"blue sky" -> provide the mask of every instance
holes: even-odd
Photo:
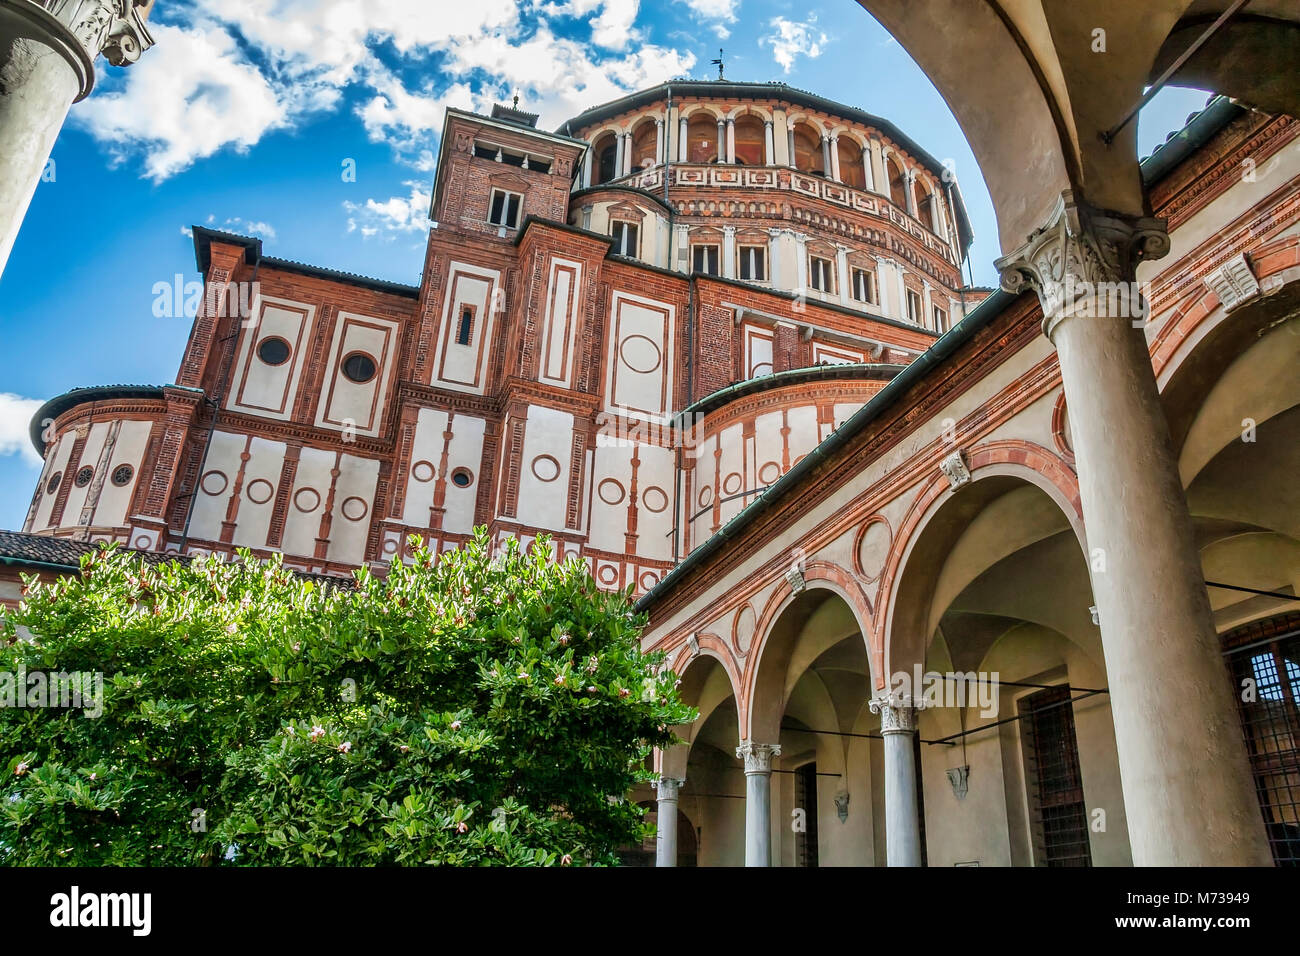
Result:
[[[164,384],[173,380],[188,333],[188,319],[154,317],[155,284],[197,279],[188,226],[199,224],[262,237],[267,254],[408,283],[418,282],[433,164],[446,106],[482,110],[515,94],[551,129],[588,107],[677,76],[716,76],[709,62],[724,47],[728,78],[751,81],[780,80],[889,118],[938,159],[952,159],[977,232],[971,264],[976,283],[995,285],[996,230],[990,202],[973,157],[945,103],[901,48],[852,0],[795,3],[785,0],[197,0],[182,4],[159,2],[151,26],[158,45],[127,70],[99,64],[99,82],[91,98],[75,107],[53,151],[52,180],[40,184],[0,284],[0,529],[21,527],[40,466],[26,436],[29,417],[41,401],[76,386],[120,383]],[[1143,111],[1139,130],[1143,155],[1205,103],[1204,92],[1169,89]],[[347,160],[355,163],[354,183],[340,175]]]

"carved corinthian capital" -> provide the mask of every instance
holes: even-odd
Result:
[[[94,60],[102,53],[115,67],[132,64],[154,43],[145,22],[155,0],[0,0],[0,35],[37,42],[58,52],[74,71],[80,88],[76,100],[84,99],[94,86]]]
[[[677,801],[680,788],[684,783],[684,779],[662,776],[652,784],[657,791],[658,801],[667,802]]]
[[[882,733],[910,733],[916,730],[916,708],[912,699],[895,694],[889,696],[872,698],[868,703],[870,711],[880,715]]]
[[[766,774],[771,772],[773,758],[780,755],[781,749],[780,744],[764,744],[745,741],[736,749],[736,756],[744,760],[745,774],[761,773]]]
[[[1050,336],[1057,322],[1074,313],[1074,306],[1086,297],[1092,299],[1104,289],[1127,288],[1135,284],[1137,266],[1140,261],[1159,259],[1169,252],[1170,243],[1164,219],[1127,216],[1096,209],[1076,200],[1070,190],[1063,193],[1045,224],[1033,232],[1018,250],[996,261],[1003,290],[1015,294],[1032,288],[1039,296],[1044,310],[1044,331]]]

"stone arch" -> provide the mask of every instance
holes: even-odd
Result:
[[[794,146],[794,151],[791,157],[791,165],[802,172],[818,175],[826,175],[822,146],[822,140],[825,134],[820,125],[804,118],[790,123],[789,127]]]
[[[736,117],[734,122],[735,156],[737,163],[754,166],[766,165],[766,121],[760,113],[746,112]]]
[[[687,118],[687,161],[693,163],[716,163],[718,159],[718,115],[711,107],[692,112]]]
[[[726,116],[721,109],[711,103],[693,103],[680,108],[679,117],[689,120],[695,118],[701,113],[705,113],[712,117],[714,123],[725,120]]]
[[[603,129],[592,138],[592,185],[599,185],[618,178],[617,160],[619,131],[615,129]]]
[[[650,166],[657,165],[661,158],[658,153],[660,135],[655,121],[663,119],[657,114],[649,113],[633,119],[630,128],[631,169],[634,173]]]
[[[796,593],[788,581],[782,580],[766,603],[755,630],[755,636],[741,680],[740,723],[742,738],[770,742],[777,740],[778,725],[784,702],[784,673],[802,622],[828,595],[817,592],[828,592],[847,606],[865,643],[870,632],[873,611],[869,600],[853,575],[832,562],[811,559],[803,565],[804,589]],[[869,646],[864,646],[870,663],[871,655]]]
[[[974,447],[964,458],[972,479],[954,490],[945,476],[937,473],[921,489],[899,523],[881,579],[871,640],[873,673],[877,689],[885,687],[884,675],[924,660],[934,579],[930,579],[929,586],[910,586],[904,594],[905,577],[915,580],[919,563],[938,563],[945,543],[951,543],[974,515],[1016,483],[1033,486],[1050,498],[1067,521],[1084,554],[1088,553],[1076,476],[1059,456],[1037,444],[1021,440],[1001,440]],[[953,517],[946,509],[959,498],[967,516],[958,511],[955,517],[966,519],[956,532],[944,532],[946,539],[932,533],[940,516]]]

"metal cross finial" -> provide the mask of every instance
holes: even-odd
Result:
[[[513,108],[517,109],[519,102],[519,95],[516,93],[513,98]]]
[[[720,81],[724,79],[724,51],[721,47],[719,50],[719,57],[710,61],[712,65],[718,66],[719,73],[718,80]]]

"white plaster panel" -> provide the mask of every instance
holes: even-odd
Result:
[[[471,475],[474,481],[467,487],[461,488],[448,479],[444,501],[445,512],[443,520],[444,531],[468,535],[473,529],[482,462],[483,446],[486,423],[483,419],[464,415],[456,415],[452,422],[453,437],[448,446],[448,473],[464,467]]]
[[[345,312],[340,314],[333,336],[324,387],[325,396],[317,415],[316,425],[371,436],[378,435],[384,411],[383,405],[393,370],[394,360],[399,342],[399,323],[392,320],[363,316]],[[342,373],[342,362],[356,351],[368,356],[375,362],[376,374],[369,381],[362,383],[352,381]]]
[[[279,420],[287,420],[291,417],[314,323],[315,306],[262,295],[258,301],[257,317],[251,326],[245,325],[241,330],[233,377],[226,405],[230,409]],[[282,338],[290,348],[289,358],[281,365],[269,365],[258,356],[257,349],[263,341],[272,337]]]
[[[639,447],[638,490],[638,532],[637,555],[666,561],[672,559],[672,541],[674,482],[674,454],[671,449],[650,445],[643,445]]]
[[[499,303],[500,272],[453,260],[449,266],[446,294],[439,339],[432,371],[432,382],[457,390],[482,394],[486,387],[490,351]],[[473,312],[469,344],[458,344],[457,334],[462,315],[467,308]]]
[[[573,435],[573,415],[542,406],[530,406],[523,444],[523,456],[519,466],[517,516],[526,526],[564,531],[568,498],[568,483]]]
[[[77,525],[88,495],[98,474],[100,456],[110,428],[109,422],[101,422],[91,426],[86,443],[83,447],[79,462],[74,464],[65,474],[65,480],[73,481],[62,514],[61,525],[65,527]],[[78,488],[75,483],[76,472],[87,465],[95,469],[96,473],[88,484],[83,487]]]
[[[339,463],[339,475],[336,482],[329,542],[327,556],[330,561],[339,563],[360,564],[364,559],[367,540],[373,517],[374,496],[379,470],[378,460],[343,455]]]
[[[627,530],[632,445],[599,444],[595,450],[591,496],[589,543],[595,549],[621,553],[625,547],[625,534]]]
[[[314,557],[322,510],[327,500],[331,482],[331,472],[335,466],[336,454],[323,449],[302,448],[289,501],[282,543],[283,553],[307,557]]]
[[[546,299],[539,380],[564,387],[572,387],[574,359],[581,304],[582,262],[555,257],[551,259]]]
[[[246,445],[247,436],[215,430],[210,440],[190,519],[190,537],[200,540],[218,540],[240,464],[240,457]]]
[[[71,481],[73,476],[69,471],[69,459],[75,440],[75,432],[70,431],[61,435],[55,446],[47,456],[47,460],[52,462],[42,474],[42,492],[48,479],[56,473],[62,472],[61,482]],[[44,494],[39,505],[30,530],[41,530],[49,527],[51,514],[59,489],[55,488],[55,494]]]
[[[244,468],[244,478],[235,529],[232,541],[237,547],[265,548],[275,505],[275,492],[279,489],[286,449],[285,443],[254,437],[249,445],[249,459]]]
[[[672,370],[674,306],[622,292],[615,292],[612,304],[613,323],[607,362],[607,407],[620,409],[626,414],[637,415],[665,421],[671,410],[673,377]]]
[[[91,524],[99,526],[121,527],[126,525],[127,514],[136,485],[140,478],[140,469],[153,424],[147,421],[126,420],[121,422]],[[126,485],[120,487],[112,482],[112,473],[123,464],[132,466],[133,475]]]

